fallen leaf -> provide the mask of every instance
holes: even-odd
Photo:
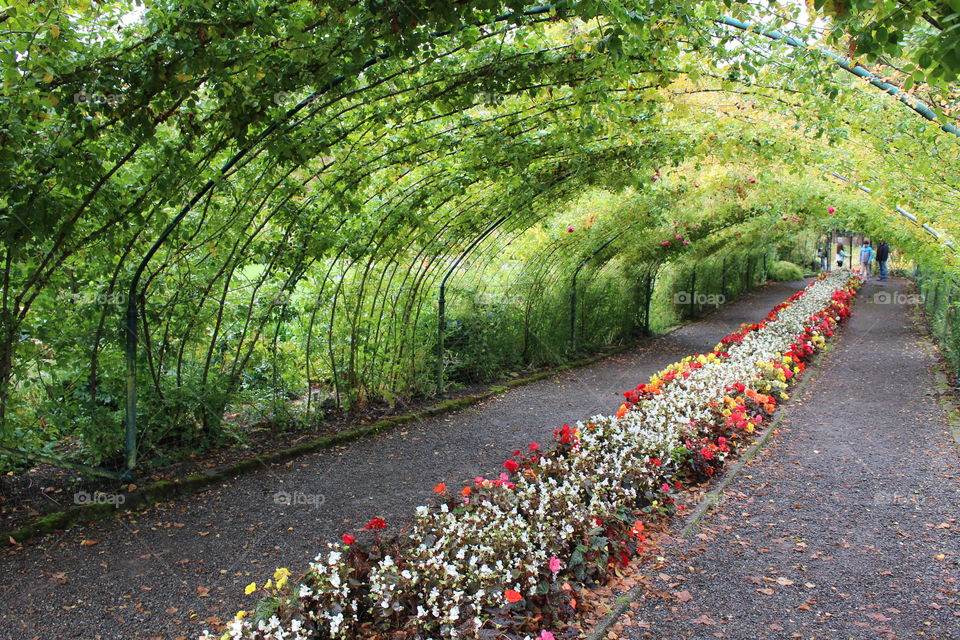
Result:
[[[197,587],[196,592],[197,590],[198,597],[208,597],[210,589],[205,587]]]
[[[893,619],[886,616],[881,613],[869,613],[865,616],[878,622],[887,622]]]
[[[99,542],[98,540],[86,539],[85,539],[80,542],[80,546],[84,546],[84,547],[97,545]]]
[[[770,588],[760,588],[762,589],[757,589],[757,593],[758,592],[765,595],[773,595],[776,593],[774,589]]]
[[[673,594],[677,600],[684,603],[692,600],[693,598],[692,594],[687,590],[673,592]]]
[[[717,623],[711,619],[708,615],[704,614],[699,617],[692,622],[695,624],[699,624],[711,626],[715,626]]]

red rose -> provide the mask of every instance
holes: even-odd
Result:
[[[343,534],[342,538],[343,542],[347,545],[352,545],[355,541],[355,536],[354,536],[350,534]]]
[[[365,527],[365,529],[370,530],[381,530],[385,528],[388,524],[383,519],[378,517],[374,517]]]
[[[511,458],[503,463],[503,467],[510,473],[515,473],[519,469],[519,465],[515,460]]]

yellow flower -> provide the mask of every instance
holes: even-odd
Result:
[[[240,610],[236,615],[236,619],[240,620],[241,619],[245,617],[246,613],[246,611],[244,610]]]
[[[251,582],[250,584],[246,586],[244,591],[246,595],[248,595],[256,591],[257,587],[255,582]]]
[[[276,589],[282,589],[287,582],[290,575],[290,571],[285,568],[278,568],[275,572],[273,576],[276,581]]]

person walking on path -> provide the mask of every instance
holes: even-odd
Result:
[[[842,244],[838,244],[837,247],[836,258],[836,262],[838,267],[843,267],[844,260],[850,256],[845,251]]]
[[[885,241],[881,240],[876,251],[876,259],[879,271],[879,280],[887,280],[887,261],[889,257],[889,246]]]
[[[869,240],[864,240],[861,247],[859,256],[861,268],[861,275],[865,281],[869,278],[873,259],[875,254],[873,247],[871,245]]]

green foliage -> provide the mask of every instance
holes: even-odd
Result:
[[[685,291],[731,298],[765,277],[766,265],[781,251],[811,252],[799,240],[841,228],[883,235],[919,264],[955,275],[953,259],[921,228],[890,212],[898,204],[954,237],[960,145],[850,81],[831,76],[822,58],[798,49],[786,54],[757,34],[727,32],[712,21],[728,12],[806,37],[812,34],[775,13],[760,15],[746,2],[563,2],[547,10],[517,2],[417,2],[416,11],[383,3],[331,2],[108,2],[16,2],[0,11],[0,439],[4,445],[55,452],[109,467],[119,465],[126,391],[126,310],[130,294],[139,303],[137,359],[138,424],[142,457],[160,459],[241,437],[245,426],[265,422],[273,428],[312,429],[332,410],[387,404],[489,379],[522,367],[562,362],[575,354],[670,326],[714,306],[707,299],[678,304],[674,295]],[[870,196],[826,176],[833,169],[870,188]],[[872,23],[869,8],[857,6],[861,29]],[[446,291],[441,349],[440,286]]]
[[[775,281],[797,281],[803,279],[803,271],[800,267],[793,263],[785,260],[779,260],[774,262],[769,266],[768,275],[769,279]]]

